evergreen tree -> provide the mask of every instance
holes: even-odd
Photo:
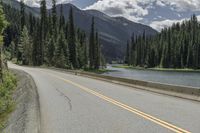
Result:
[[[44,55],[44,52],[46,47],[45,43],[46,45],[46,39],[48,31],[47,28],[48,30],[47,24],[48,20],[47,22],[47,13],[46,0],[42,0],[41,3],[40,12],[41,16],[40,21],[40,41],[39,45],[40,43],[39,50],[39,57],[40,55],[39,61],[39,65],[42,65],[44,62],[44,57],[45,59]]]
[[[36,65],[40,65],[40,57],[41,59],[40,52],[40,22],[38,21],[36,22],[36,26],[33,36],[33,51],[32,55],[33,59],[33,65],[38,66]]]
[[[19,54],[19,59],[17,60],[22,61],[22,64],[27,65],[28,65],[30,60],[31,60],[31,51],[30,51],[31,49],[29,37],[27,28],[26,27],[25,25],[24,27],[21,34],[20,41],[18,45],[18,49],[20,56]]]
[[[69,48],[69,52],[70,58],[69,58],[71,63],[72,63],[73,68],[77,69],[76,68],[78,67],[77,56],[76,40],[75,33],[74,23],[73,16],[73,11],[72,7],[70,8],[69,17],[68,32],[68,38]]]
[[[3,35],[6,35],[4,43],[6,47],[10,48],[13,57],[17,56],[17,59],[27,65],[41,65],[43,64],[54,65],[59,58],[63,59],[64,56],[65,61],[57,62],[57,66],[61,67],[82,68],[87,68],[89,61],[89,51],[90,47],[87,41],[86,33],[79,29],[76,30],[73,19],[73,8],[70,9],[69,20],[66,24],[63,13],[63,9],[61,7],[60,13],[60,17],[57,17],[56,10],[56,1],[52,0],[53,7],[52,12],[47,15],[46,0],[41,0],[40,17],[35,17],[32,13],[27,14],[25,11],[25,6],[22,0],[20,11],[9,6],[5,4],[4,8],[6,12],[6,17],[9,21],[11,23],[8,28],[7,27]],[[92,50],[93,54],[93,64],[92,69],[98,69],[101,64],[103,57],[101,54],[101,49],[99,41],[98,35],[94,29],[93,32],[93,46]],[[21,28],[23,24],[26,28]],[[28,47],[29,52],[25,51]],[[23,45],[28,44],[28,41],[31,45]],[[60,64],[61,62],[64,64]],[[64,54],[57,54],[62,53]]]
[[[55,47],[56,41],[55,41],[53,36],[49,38],[47,49],[47,61],[49,65],[53,65],[54,63],[53,59],[55,50]]]
[[[9,59],[13,59],[15,57],[15,53],[16,49],[15,48],[15,44],[13,40],[11,43],[10,49],[12,50],[10,50],[11,54],[11,58]]]
[[[65,25],[64,29],[65,33],[65,38],[68,39],[68,35],[69,31],[68,29],[69,25],[68,21]]]
[[[30,35],[33,35],[34,29],[34,25],[35,23],[34,18],[32,14],[33,13],[29,13],[29,31]]]
[[[84,58],[84,68],[85,70],[88,66],[88,46],[86,42],[86,35],[84,33],[84,41],[85,39],[83,47],[84,51],[84,56],[83,54]]]
[[[22,31],[25,25],[25,5],[23,0],[20,0],[20,28],[19,26],[20,30],[19,33],[22,33]],[[21,60],[21,52],[19,51],[17,51],[17,57],[18,61]],[[19,45],[18,47],[20,47]],[[18,48],[17,50],[19,50]]]
[[[100,51],[99,37],[98,32],[96,32],[95,41],[95,69],[99,69],[100,67],[100,60],[101,62],[100,58],[101,54],[100,55],[101,51],[100,53],[101,49]]]
[[[56,67],[65,68],[70,66],[69,61],[69,59],[68,46],[64,36],[64,32],[62,30],[61,33],[59,37],[58,42],[56,46],[57,46],[56,49],[54,59],[55,65]]]
[[[87,64],[87,58],[86,60],[87,56],[86,58],[87,54],[86,56],[87,52],[86,54],[87,50],[86,46],[87,48],[86,43],[86,36],[84,32],[80,31],[80,29],[78,29],[77,32],[77,38],[78,42],[77,45],[78,43],[77,48],[77,52],[78,62],[79,68],[84,68],[82,67],[86,68]]]
[[[89,50],[89,60],[90,64],[88,65],[90,65],[90,69],[93,69],[94,68],[95,60],[95,36],[94,21],[94,16],[92,19],[91,30],[90,35]]]
[[[185,21],[181,23],[176,23],[171,26],[171,27],[163,29],[160,33],[154,36],[150,37],[146,37],[145,33],[144,31],[143,35],[138,36],[133,40],[132,38],[130,53],[130,64],[134,66],[149,67],[154,67],[175,68],[186,68],[184,67],[196,69],[200,68],[200,58],[199,51],[200,40],[198,36],[200,35],[200,24],[197,19],[198,18],[194,15],[193,15],[190,20]],[[127,50],[127,54],[129,53]]]
[[[130,62],[130,52],[129,47],[130,49],[129,42],[130,41],[127,41],[126,54],[125,60],[125,64],[130,64],[129,60]]]
[[[57,18],[56,5],[56,0],[52,0],[52,25],[54,26],[52,26],[54,34],[56,35],[57,33]]]
[[[20,26],[21,31],[22,31],[25,25],[25,5],[23,0],[20,0],[20,14],[21,22],[20,20],[21,24],[21,28]]]
[[[61,3],[60,13],[59,26],[59,31],[64,29],[65,25],[65,19],[63,13],[63,5]]]

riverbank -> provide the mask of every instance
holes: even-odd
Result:
[[[87,70],[82,70],[80,71],[93,73],[97,74],[101,74],[109,72],[113,72],[113,70],[103,69],[95,70],[89,69],[85,69]]]
[[[174,72],[196,72],[200,73],[200,72],[199,68],[198,70],[186,68],[182,69],[168,68],[157,68],[159,67],[155,68],[150,68],[136,67],[125,65],[116,65],[118,66],[113,66],[111,67],[118,68],[130,69],[141,70],[146,70],[159,71]]]

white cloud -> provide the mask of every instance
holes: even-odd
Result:
[[[200,11],[200,1],[198,0],[158,0],[161,1],[167,5],[171,6],[173,10],[179,11],[179,12],[194,11]]]
[[[110,8],[119,8],[119,7],[127,9],[127,7],[133,8],[132,11],[136,11],[140,12],[137,14],[141,14],[141,13],[146,15],[148,12],[148,10],[147,9],[151,7],[153,8],[153,4],[155,4],[158,6],[162,6],[160,7],[167,6],[171,6],[173,10],[180,11],[200,11],[200,0],[100,0],[98,1],[92,5],[87,7],[86,9],[98,9],[103,11]],[[145,9],[141,7],[143,6],[140,5],[146,5]]]
[[[41,0],[23,0],[25,4],[26,4],[32,7],[39,7],[40,5]],[[73,1],[74,0],[57,0],[57,4],[66,3]],[[52,4],[52,0],[46,0],[47,6],[48,7],[50,8]],[[21,0],[16,0],[19,1]]]
[[[153,21],[150,25],[151,27],[159,31],[160,31],[164,28],[170,27],[171,26],[175,23],[179,23],[178,22],[180,23],[186,20],[189,20],[191,18],[184,18],[186,19],[173,20],[169,20],[169,19],[161,21]],[[200,15],[196,17],[198,18],[196,19],[200,20]]]
[[[148,14],[148,10],[143,8],[140,6],[139,6],[137,1],[133,0],[100,0],[98,1],[92,5],[84,9],[94,9],[99,10],[109,15],[114,16],[122,16],[127,18],[133,21],[138,21],[142,19],[142,17]]]
[[[185,12],[191,12],[200,11],[200,0],[100,0],[98,1],[92,5],[89,6],[85,9],[94,9],[99,10],[111,16],[122,16],[130,20],[137,22],[144,22],[141,20],[145,20],[143,18],[147,15],[149,14],[149,9],[155,9],[154,12],[154,14],[157,10],[155,8],[156,6],[163,7],[167,7],[175,12],[177,12],[179,14]],[[154,29],[160,30],[165,27],[171,26],[173,23],[183,21],[183,19],[181,20],[172,20],[170,18],[165,20],[159,21],[149,22],[151,27],[156,28]],[[162,18],[164,17],[168,17],[166,16],[162,16]],[[180,14],[179,17],[181,17]]]
[[[180,12],[193,11],[200,11],[200,0],[134,0],[132,1],[137,1],[137,3],[141,3],[145,4],[150,5],[154,3],[158,6],[164,7],[165,6],[171,6],[173,10],[175,10]]]

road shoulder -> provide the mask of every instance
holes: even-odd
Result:
[[[40,111],[39,100],[39,96],[37,92],[37,88],[31,76],[26,73],[22,71],[16,70],[12,70],[13,73],[17,76],[18,82],[16,92],[15,92],[13,97],[16,105],[15,110],[11,114],[6,125],[6,128],[2,131],[6,133],[10,132],[9,133],[15,132],[13,133],[38,133],[40,130]]]

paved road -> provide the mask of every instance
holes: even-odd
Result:
[[[174,132],[185,133],[189,132],[200,133],[200,103],[163,95],[127,87],[79,76],[72,75],[56,71],[46,69],[22,67],[11,64],[8,67],[23,70],[31,75],[36,83],[40,99],[41,119],[41,132],[44,133],[146,133],[169,133]]]

